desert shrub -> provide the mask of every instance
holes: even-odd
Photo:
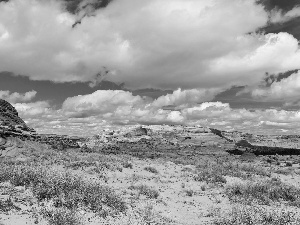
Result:
[[[185,190],[186,195],[190,197],[192,197],[195,193],[196,192],[191,189],[186,189],[188,190]]]
[[[126,207],[124,202],[117,196],[116,196],[112,190],[104,186],[102,186],[96,183],[89,182],[85,182],[79,177],[70,176],[70,175],[66,173],[58,177],[54,177],[50,180],[46,180],[42,181],[34,187],[34,192],[39,200],[47,199],[56,198],[56,203],[58,206],[62,205],[70,208],[74,208],[79,206],[82,204],[94,211],[101,211],[103,206],[106,205],[117,210],[121,211],[125,211]]]
[[[39,171],[35,168],[26,165],[22,165],[16,164],[12,162],[9,162],[9,163],[3,166],[0,171],[0,182],[6,181],[10,181],[13,185],[18,186],[27,186],[31,183],[36,181],[38,179],[38,175],[42,176],[46,174],[41,174],[45,171]],[[37,173],[40,172],[40,174]]]
[[[65,165],[69,168],[76,169],[74,170],[85,167],[94,166],[95,164],[95,162],[81,161],[73,161],[75,162],[71,162],[67,165]]]
[[[131,163],[127,161],[125,162],[122,163],[122,164],[124,168],[128,168],[132,169],[133,167],[132,163]]]
[[[296,213],[283,209],[268,209],[260,207],[240,205],[238,206],[234,206],[232,210],[228,213],[224,215],[224,214],[215,218],[213,224],[216,225],[254,225],[258,224],[269,225],[296,225],[300,223],[300,217]]]
[[[130,208],[126,213],[127,214],[121,214],[117,216],[112,217],[112,216],[107,217],[99,223],[96,224],[115,225],[169,225],[178,224],[173,220],[168,217],[163,216],[158,212],[156,211],[154,206],[151,206],[153,205],[149,203],[147,204],[146,202],[145,206],[139,207],[137,207],[133,209]]]
[[[52,209],[52,210],[47,209],[43,209],[41,212],[41,213],[45,219],[47,219],[49,223],[49,225],[81,225],[82,223],[82,222],[79,217],[74,210],[70,210],[66,208],[60,208],[56,209]]]
[[[154,167],[148,166],[143,169],[145,170],[152,173],[157,174],[158,174],[158,170]]]
[[[104,159],[99,160],[99,155],[94,154],[94,158],[81,157],[81,160],[78,160],[78,158],[74,159],[67,163],[65,163],[65,166],[68,168],[74,169],[92,167],[97,167],[97,170],[101,171],[108,170],[114,171],[118,170],[118,171],[122,172],[122,164],[116,160],[114,160],[108,157],[104,157],[106,158]]]
[[[140,196],[140,194],[147,196],[149,198],[154,199],[158,198],[159,194],[159,192],[155,189],[152,187],[150,187],[146,185],[140,185],[136,186],[131,186],[130,189],[138,190]]]
[[[152,222],[154,215],[153,210],[153,206],[149,205],[147,205],[143,211],[143,220],[144,218],[145,222],[150,223]]]
[[[280,182],[281,181],[280,178],[276,177],[273,177],[272,176],[271,181],[276,182]]]
[[[13,209],[15,209],[15,207],[11,199],[11,198],[6,199],[8,200],[0,200],[0,212],[7,212]]]
[[[193,169],[188,167],[184,167],[181,171],[183,172],[187,172],[192,173],[193,171]]]
[[[284,169],[279,169],[274,171],[274,173],[280,174],[287,175],[291,174],[293,172],[290,168],[286,168]]]
[[[224,161],[218,160],[217,158],[217,161],[214,161],[200,165],[197,165],[198,173],[195,178],[195,180],[200,181],[204,181],[214,183],[226,183],[226,178],[225,180],[224,176],[239,177],[237,178],[247,179],[253,176],[253,175],[266,176],[270,177],[271,173],[267,171],[260,167],[258,167],[248,164],[244,164],[232,163]]]
[[[117,166],[116,169],[117,171],[122,172],[123,171],[123,167],[119,166]]]
[[[200,171],[194,179],[197,181],[205,181],[211,183],[225,183],[227,182],[226,179],[221,173],[215,172],[212,170],[202,170],[204,171]]]
[[[300,189],[293,186],[287,185],[280,181],[269,180],[265,181],[256,182],[252,183],[248,182],[244,184],[235,184],[227,187],[226,192],[230,199],[236,202],[243,202],[248,203],[257,202],[268,205],[272,202],[286,201],[290,204],[295,206],[299,205],[300,195]]]
[[[200,186],[201,190],[201,191],[205,191],[207,189],[206,184],[205,186],[204,184]]]
[[[238,168],[240,170],[247,173],[263,176],[267,176],[270,177],[271,175],[272,174],[268,171],[267,171],[261,167],[254,166],[249,164],[241,164],[243,165],[239,165]]]
[[[102,206],[105,205],[117,211],[126,211],[126,203],[109,188],[94,182],[86,181],[81,177],[74,176],[69,172],[52,170],[45,167],[23,166],[6,166],[0,173],[0,181],[9,181],[14,185],[19,186],[24,185],[31,186],[34,194],[40,201],[47,199],[54,199],[57,207],[64,206],[71,209],[83,205],[94,211],[102,210]]]

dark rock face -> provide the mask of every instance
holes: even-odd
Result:
[[[125,135],[127,137],[134,137],[141,136],[149,134],[148,133],[147,129],[142,127],[137,127],[139,128],[136,128],[132,130]]]
[[[70,137],[63,135],[41,135],[37,134],[35,130],[27,126],[25,122],[19,117],[16,109],[8,102],[4,100],[0,99],[0,148],[6,148],[3,143],[7,140],[16,138],[22,141],[33,141],[46,144],[52,146],[54,149],[63,150],[67,148],[80,148],[77,142],[79,139],[75,137]]]
[[[236,146],[243,147],[249,147],[249,148],[253,147],[248,141],[244,140],[241,140],[237,142],[236,145]]]
[[[3,126],[4,125],[20,125],[26,127],[27,127],[26,123],[18,116],[18,113],[16,109],[8,102],[4,100],[0,99],[0,125],[2,121]]]
[[[252,152],[257,155],[277,155],[275,154],[282,155],[300,155],[300,149],[286,148],[277,147],[259,146],[254,146]]]
[[[21,140],[35,140],[35,139],[37,135],[34,129],[28,127],[26,123],[20,118],[16,109],[8,102],[2,99],[0,99],[0,137],[4,138],[13,137],[18,138]]]

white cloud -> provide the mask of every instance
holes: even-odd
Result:
[[[102,114],[104,115],[108,113],[113,112],[121,108],[124,110],[129,107],[129,108],[133,107],[137,105],[144,104],[143,99],[139,96],[133,96],[131,92],[128,92],[120,90],[100,90],[88,95],[78,96],[67,98],[64,102],[62,108],[65,112],[71,116],[80,117],[84,117],[94,115]]]
[[[195,89],[185,90],[177,89],[177,90],[172,93],[173,94],[169,94],[160,97],[153,102],[152,105],[156,107],[161,107],[171,105],[179,106],[184,104],[195,103],[199,103],[212,100],[216,95],[218,93],[222,91],[219,89]]]
[[[270,21],[273,23],[281,23],[286,22],[296,17],[299,17],[300,15],[300,7],[298,6],[289,11],[284,13],[282,10],[278,10],[276,9],[272,10],[271,15]]]
[[[267,121],[262,121],[262,124],[264,124],[272,126],[278,126],[283,127],[281,126],[286,126],[289,124],[287,123],[282,123]]]
[[[95,134],[104,129],[126,124],[170,124],[199,125],[228,130],[234,129],[247,132],[262,133],[267,133],[282,132],[288,129],[290,133],[300,133],[300,111],[291,111],[271,109],[265,110],[232,109],[228,103],[216,102],[205,102],[198,104],[196,99],[192,96],[186,100],[190,104],[182,104],[178,103],[180,110],[173,111],[164,109],[155,104],[155,100],[138,96],[133,96],[131,92],[116,90],[97,91],[88,95],[76,96],[66,99],[61,109],[55,109],[50,106],[48,102],[42,101],[27,103],[18,103],[14,104],[20,115],[29,125],[41,133],[51,133],[75,135],[90,135]],[[176,90],[174,96],[182,92]],[[184,95],[185,98],[189,95]]]
[[[19,113],[23,116],[27,118],[29,117],[29,118],[41,115],[41,114],[45,114],[46,112],[51,110],[50,107],[49,103],[45,101],[37,101],[39,102],[27,103],[19,103],[13,104],[13,105]]]
[[[257,45],[256,41],[258,40],[261,44],[253,48],[247,44],[241,49],[246,50],[248,47],[248,53],[244,54],[240,53],[244,56],[240,57],[237,53],[230,54],[225,57],[216,60],[213,65],[215,71],[227,73],[232,73],[231,76],[235,76],[235,80],[241,84],[246,84],[251,85],[263,78],[263,71],[268,71],[271,73],[278,73],[282,71],[287,71],[292,69],[290,68],[296,69],[299,67],[300,53],[298,46],[298,41],[292,35],[285,33],[280,33],[278,34],[268,34],[264,36],[253,36],[252,41]],[[252,38],[248,38],[244,40],[247,42]],[[243,78],[243,81],[240,79]]]
[[[215,87],[227,87],[233,84],[257,83],[261,80],[265,72],[280,72],[293,69],[299,66],[300,56],[297,40],[288,34],[252,35],[246,35],[267,24],[269,15],[264,9],[262,5],[258,5],[255,0],[242,1],[238,0],[130,0],[114,1],[105,8],[97,10],[92,17],[84,17],[81,22],[72,30],[72,26],[78,17],[65,12],[59,1],[19,0],[12,0],[0,3],[0,71],[10,71],[28,76],[32,79],[49,80],[62,82],[67,81],[92,81],[92,85],[96,84],[99,79],[95,75],[105,67],[110,70],[109,78],[113,81],[123,81],[129,86],[133,87],[192,88]]]
[[[288,77],[276,82],[272,83],[270,87],[260,88],[254,88],[252,91],[251,89],[252,95],[255,98],[266,100],[281,100],[286,102],[289,103],[300,100],[300,71],[298,71]]]
[[[214,126],[218,128],[227,130],[228,128],[253,133],[280,133],[283,131],[279,128],[288,128],[290,133],[298,133],[300,130],[300,111],[291,111],[270,109],[268,110],[261,110],[251,111],[244,109],[233,109],[227,104],[222,103],[218,102],[207,102],[209,103],[204,103],[199,106],[183,109],[182,114],[185,119],[185,124],[195,124],[199,123],[202,125],[210,126]]]
[[[11,93],[10,91],[4,91],[0,90],[0,99],[3,99],[11,103],[24,102],[28,102],[30,101],[36,96],[37,92],[33,90],[25,93],[21,93],[15,92]]]

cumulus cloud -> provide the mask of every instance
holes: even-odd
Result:
[[[148,121],[152,120],[158,123],[163,122],[179,122],[184,120],[177,112],[172,112],[171,114],[165,113],[168,111],[162,110],[164,106],[172,105],[178,107],[178,109],[187,107],[188,105],[192,105],[206,101],[212,100],[214,97],[220,90],[214,89],[201,89],[183,90],[179,89],[168,95],[162,96],[155,100],[146,97],[134,96],[130,91],[116,90],[100,90],[88,95],[78,96],[67,98],[62,105],[62,110],[71,117],[89,117],[94,115],[101,116],[105,119],[115,120],[119,121],[124,119],[133,122]]]
[[[265,110],[258,110],[252,111],[244,109],[232,109],[227,103],[215,102],[209,102],[207,103],[203,103],[199,106],[188,108],[183,110],[182,113],[185,119],[185,124],[198,124],[205,125],[211,127],[211,126],[226,130],[231,130],[233,129],[253,133],[280,133],[284,130],[288,129],[290,133],[298,133],[300,130],[300,111],[291,111],[271,109]]]
[[[22,116],[27,117],[33,117],[38,116],[45,113],[50,110],[50,106],[48,102],[44,101],[37,101],[39,102],[27,103],[18,103],[14,104],[14,106],[16,109]]]
[[[65,11],[64,6],[59,1],[17,0],[11,0],[6,3],[0,2],[0,71],[10,71],[28,76],[32,79],[41,80],[50,80],[58,82],[73,81],[92,81],[91,86],[96,85],[99,80],[98,74],[106,67],[110,72],[107,79],[120,82],[124,82],[130,87],[156,87],[176,89],[180,87],[185,89],[209,87],[227,87],[234,84],[258,83],[267,71],[272,73],[295,69],[300,61],[300,54],[297,40],[289,34],[252,35],[248,34],[267,24],[270,16],[255,0],[242,1],[238,0],[133,0],[113,1],[106,7],[93,11],[93,16],[83,18],[79,24],[72,28],[78,17]],[[294,11],[289,13],[294,16]]]
[[[252,89],[249,90],[254,98],[259,99],[266,100],[264,101],[275,100],[279,100],[284,101],[287,103],[291,103],[300,100],[300,71],[299,71],[295,73],[294,73],[288,77],[272,83],[269,87],[257,88]]]
[[[283,23],[288,21],[292,19],[300,16],[300,7],[298,6],[289,11],[284,13],[282,10],[275,9],[271,11],[271,15],[270,20],[272,23]]]
[[[176,99],[172,102],[178,105],[178,110],[165,110],[162,104],[157,104],[156,100],[149,98],[143,98],[139,96],[133,96],[131,92],[119,90],[100,90],[88,95],[76,96],[66,99],[61,109],[55,109],[49,105],[48,101],[42,101],[27,103],[17,103],[13,104],[18,111],[20,116],[31,126],[41,133],[51,133],[75,135],[89,135],[96,134],[106,128],[113,128],[121,125],[144,124],[169,124],[198,125],[218,128],[224,130],[238,130],[247,132],[264,133],[268,132],[272,133],[276,132],[280,133],[288,131],[291,133],[300,133],[300,111],[292,111],[272,109],[262,110],[232,109],[228,103],[218,102],[201,102],[206,98],[203,98],[199,104],[199,98],[187,97],[186,93],[179,90],[173,92],[174,96],[162,96],[168,99]],[[181,104],[175,97],[181,96],[181,93],[189,104]]]
[[[263,78],[264,74],[261,73],[264,71],[268,71],[271,73],[279,73],[282,71],[287,71],[291,68],[297,69],[299,66],[300,55],[300,51],[298,47],[298,42],[292,35],[285,33],[281,33],[277,34],[269,34],[259,37],[261,44],[255,48],[255,51],[252,51],[249,47],[249,53],[246,54],[245,57],[240,57],[235,54],[231,54],[215,61],[214,66],[215,70],[228,72],[231,71],[236,77],[237,82],[242,77],[244,78],[244,82],[240,82],[240,84],[254,84],[253,80],[254,81],[259,81]],[[236,74],[237,71],[239,71],[241,75]],[[254,41],[257,37],[252,36]],[[244,51],[247,47],[245,45]],[[250,39],[244,40],[249,41]],[[247,71],[244,69],[247,68]]]
[[[120,90],[100,90],[88,95],[78,96],[67,98],[64,102],[62,108],[66,113],[73,117],[88,117],[92,115],[97,115],[101,114],[105,116],[115,111],[120,108],[125,108],[123,109],[134,107],[138,105],[144,104],[143,99],[139,96],[133,96],[131,92],[124,91]]]
[[[160,107],[171,105],[178,106],[185,105],[191,103],[200,103],[206,101],[210,101],[215,97],[217,93],[221,92],[221,90],[219,89],[198,89],[182,90],[179,88],[171,94],[168,94],[164,96],[162,96],[155,100],[152,104],[153,106]]]
[[[37,92],[33,90],[25,93],[21,93],[15,92],[11,93],[10,91],[4,91],[0,90],[0,99],[3,99],[11,103],[24,102],[28,102],[30,101],[36,96]]]
[[[67,12],[63,4],[56,0],[43,1],[39,0],[11,0],[0,4],[0,71],[9,71],[27,76],[34,80],[49,80],[57,82],[89,82],[91,87],[96,87],[104,78],[117,82],[125,82],[128,88],[145,88],[156,87],[176,90],[171,94],[162,96],[155,100],[146,97],[134,96],[130,91],[97,91],[91,94],[71,97],[65,100],[61,109],[55,110],[45,101],[28,103],[36,96],[35,90],[23,94],[0,91],[0,97],[12,102],[20,113],[29,124],[43,132],[66,133],[80,134],[84,131],[95,132],[100,129],[118,124],[160,124],[164,123],[212,125],[220,128],[245,130],[249,127],[257,129],[277,127],[282,129],[293,128],[295,132],[300,130],[299,111],[271,110],[261,110],[251,111],[244,109],[232,109],[228,103],[211,102],[216,94],[225,88],[234,85],[258,85],[267,72],[275,74],[299,68],[300,57],[299,42],[289,33],[270,34],[255,34],[256,29],[266,26],[270,22],[284,22],[299,15],[299,6],[286,13],[279,11],[268,12],[254,0],[163,0],[113,0],[107,7],[98,9],[80,5],[82,11],[77,15]],[[299,72],[289,77],[273,83],[268,87],[251,89],[253,97],[261,99],[279,99],[294,102],[299,100]],[[174,106],[172,110],[167,110],[168,106]],[[88,0],[83,4],[96,2]],[[80,18],[80,23],[74,25]]]
[[[137,96],[133,96],[131,92],[116,90],[106,90],[104,91],[97,91],[88,95],[76,96],[66,99],[61,109],[57,110],[51,108],[47,102],[23,103],[18,103],[14,105],[19,112],[21,117],[39,132],[48,133],[54,133],[82,135],[95,134],[106,128],[110,128],[121,125],[144,124],[171,124],[198,125],[218,128],[225,130],[237,130],[249,132],[281,132],[284,130],[289,129],[291,133],[300,131],[300,112],[296,111],[276,110],[277,109],[260,110],[232,109],[228,103],[216,102],[207,102],[197,103],[198,100],[194,101],[190,101],[190,104],[181,104],[178,110],[168,110],[158,107],[154,100]]]

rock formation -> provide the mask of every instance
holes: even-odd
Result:
[[[12,126],[19,125],[25,127],[27,127],[26,123],[20,118],[16,109],[8,102],[4,100],[0,99],[0,124],[4,126],[14,125]]]
[[[8,102],[4,100],[0,99],[0,151],[2,151],[15,148],[17,145],[13,144],[9,147],[10,143],[19,143],[20,146],[21,141],[33,141],[46,144],[51,146],[55,149],[62,150],[68,148],[79,148],[78,142],[79,138],[75,137],[69,137],[65,135],[41,135],[37,134],[35,130],[31,128],[20,118],[16,109]]]
[[[138,127],[130,131],[126,134],[127,137],[131,137],[140,136],[147,135],[148,133],[147,129],[141,126],[139,127]]]

